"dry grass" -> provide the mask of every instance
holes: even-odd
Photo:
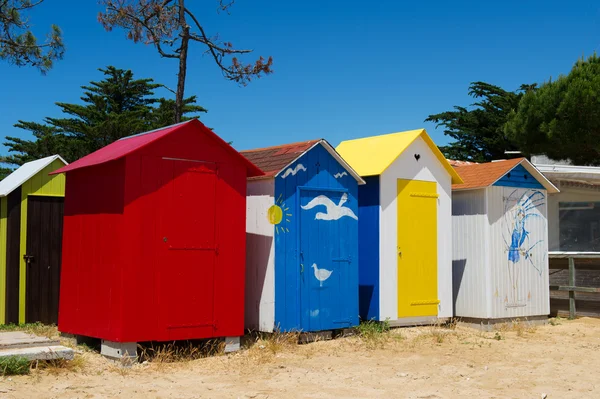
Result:
[[[76,354],[72,360],[60,359],[48,360],[44,361],[40,360],[32,362],[31,367],[33,369],[46,372],[55,375],[71,372],[80,372],[84,370],[88,363],[88,358],[89,354]]]
[[[191,361],[211,356],[218,356],[224,354],[225,344],[222,340],[212,339],[204,341],[177,341],[169,343],[151,343],[148,345],[138,345],[138,351],[139,355],[137,359],[141,362],[148,362],[158,364],[174,363]]]
[[[548,321],[549,324],[553,326],[561,325],[563,323],[560,321],[564,320],[559,316],[558,316],[554,318],[550,318]]]
[[[532,323],[527,321],[523,321],[519,319],[516,319],[510,322],[498,324],[494,326],[494,330],[499,333],[504,334],[511,332],[515,332],[518,337],[523,337],[527,334],[534,334],[537,330],[537,326]]]
[[[247,349],[244,361],[245,365],[258,364],[263,364],[271,362],[282,352],[292,352],[298,350],[299,335],[301,334],[297,332],[288,332],[284,333],[278,332],[272,333],[257,333],[252,341],[247,341],[244,347]],[[305,351],[310,356],[311,351]]]
[[[428,331],[428,335],[433,338],[434,342],[438,344],[444,343],[446,339],[450,336],[457,336],[457,329],[458,319],[452,319],[448,322],[444,322],[438,321],[429,327]]]

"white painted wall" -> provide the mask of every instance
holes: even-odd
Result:
[[[453,258],[453,292],[455,304],[454,315],[459,317],[488,318],[490,311],[487,299],[490,284],[489,267],[489,253],[488,249],[489,237],[489,227],[487,215],[486,188],[481,189],[461,191],[454,191],[452,196]]]
[[[246,279],[245,302],[245,327],[254,330],[273,332],[275,322],[274,315],[275,294],[274,275],[274,226],[268,221],[267,212],[270,206],[274,205],[274,179],[248,181],[247,190],[246,246]]]
[[[440,302],[438,309],[438,317],[452,317],[452,229],[451,206],[451,176],[440,163],[426,143],[419,137],[404,151],[394,163],[387,168],[381,176],[380,184],[381,212],[380,235],[380,319],[398,320],[397,300],[397,179],[408,179],[437,182],[438,204],[438,298]],[[421,154],[418,162],[414,157],[415,153]]]
[[[516,268],[509,269],[510,263],[508,259],[508,245],[512,229],[512,218],[506,218],[506,198],[513,197],[519,197],[529,190],[506,187],[489,187],[487,191],[488,201],[488,222],[490,227],[489,244],[489,269],[491,286],[487,293],[487,300],[490,309],[489,318],[512,318],[545,315],[549,315],[550,307],[549,301],[548,250],[547,207],[548,196],[545,190],[539,190],[547,197],[542,206],[530,209],[526,212],[533,212],[536,216],[529,218],[526,227],[529,234],[529,246],[539,240],[543,240],[530,252],[533,263],[537,265],[541,272],[537,271],[523,255]],[[511,279],[511,270],[515,273],[517,283],[515,289]]]

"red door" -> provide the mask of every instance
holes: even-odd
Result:
[[[168,331],[170,339],[199,338],[210,336],[214,328],[214,285],[216,258],[218,250],[215,236],[216,216],[217,166],[213,163],[198,161],[163,159],[161,163],[162,188],[162,203],[159,207],[160,219],[159,226],[162,242],[161,259],[159,270],[161,322]]]

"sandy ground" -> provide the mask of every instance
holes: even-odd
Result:
[[[174,363],[153,362],[125,368],[89,351],[77,354],[79,370],[56,369],[34,370],[29,376],[5,377],[0,378],[0,398],[234,398],[357,398],[542,398],[544,393],[549,398],[600,398],[600,320],[583,318],[574,321],[556,320],[547,326],[506,325],[493,332],[483,332],[460,326],[453,329],[430,327],[397,329],[373,339],[350,337],[298,346],[275,340],[258,342],[247,349],[234,354]]]

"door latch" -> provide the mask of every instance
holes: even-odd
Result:
[[[29,255],[25,254],[24,256],[23,254],[23,258],[28,265],[34,260],[34,256],[33,255]]]

